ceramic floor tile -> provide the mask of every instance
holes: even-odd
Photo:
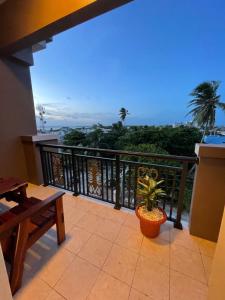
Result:
[[[127,214],[121,210],[117,210],[113,208],[110,211],[110,209],[106,211],[105,210],[104,217],[104,218],[108,219],[112,221],[120,224],[124,224],[126,217]]]
[[[215,243],[199,238],[190,235],[187,227],[182,230],[175,229],[170,221],[162,225],[159,236],[154,239],[143,238],[139,226],[139,221],[133,211],[129,213],[123,210],[117,211],[112,206],[99,203],[80,196],[75,197],[67,192],[63,199],[67,240],[58,248],[55,226],[27,251],[23,281],[23,286],[15,296],[15,300],[74,300],[87,299],[102,300],[120,299],[139,300],[168,300],[170,295],[170,300],[207,300],[207,284],[211,269],[211,264],[216,245]],[[37,186],[29,184],[28,195],[44,199],[56,192],[56,188]],[[169,284],[169,263],[171,276]]]
[[[208,240],[200,239],[199,240],[198,244],[199,246],[200,252],[204,255],[211,257],[213,257],[215,252],[216,247],[216,243]]]
[[[85,259],[98,267],[102,267],[112,247],[112,243],[94,234],[91,237],[84,246],[83,246],[78,254],[80,257]]]
[[[171,244],[174,244],[182,246],[190,250],[192,250],[198,252],[199,252],[198,240],[199,239],[194,236],[190,235],[189,230],[187,229],[180,230],[175,228],[173,228],[170,230],[170,234]]]
[[[23,280],[22,286],[19,290],[14,296],[13,299],[16,300],[46,300],[47,296],[48,297],[52,290],[49,285],[40,279],[39,278],[35,278],[27,281],[26,284]]]
[[[61,252],[64,253],[63,247],[64,243],[58,247],[55,231],[51,229],[43,236],[28,250],[26,254],[25,264],[25,269],[31,278],[32,277],[37,276],[43,269],[51,260],[54,260],[54,257],[58,257],[58,258],[62,256]],[[70,253],[66,256],[68,257],[71,256]]]
[[[82,217],[86,215],[86,213],[83,209],[69,208],[69,212],[65,212],[64,214],[65,218],[65,225],[66,233],[68,233],[76,224]]]
[[[60,295],[54,290],[52,290],[48,297],[47,296],[46,300],[65,300],[65,298]]]
[[[79,227],[84,229],[92,233],[94,233],[97,229],[99,226],[101,219],[99,216],[92,214],[86,213],[77,223],[76,225]]]
[[[135,214],[136,213],[130,214],[132,213],[127,213],[126,218],[124,224],[126,226],[131,227],[131,228],[136,230],[140,230],[140,225],[139,220]]]
[[[39,272],[38,275],[41,279],[47,283],[52,287],[53,287],[60,278],[67,268],[71,263],[74,259],[75,255],[65,249],[60,249],[57,253],[48,259],[42,267]]]
[[[67,238],[65,242],[64,243],[64,247],[75,254],[77,254],[86,242],[87,242],[91,235],[91,233],[81,228],[74,226],[74,228],[67,234]]]
[[[98,276],[100,270],[96,267],[81,258],[77,257],[70,266],[56,285],[54,289],[58,292],[68,300],[75,300],[86,299],[92,288]]]
[[[88,298],[88,300],[116,300],[114,299],[123,300],[127,300],[129,296],[130,287],[124,283],[119,280],[118,280],[103,272],[101,272],[90,294]]]
[[[121,226],[119,223],[116,223],[110,220],[106,219],[100,219],[99,225],[94,233],[108,240],[114,242],[117,237],[119,233]]]
[[[140,231],[135,230],[129,227],[123,225],[115,242],[120,245],[127,248],[137,252],[140,250],[143,238],[143,236]]]
[[[164,300],[169,300],[169,268],[162,265],[152,259],[140,256],[138,260],[137,266],[134,277],[133,284],[133,288],[146,295],[151,299]]]
[[[170,261],[171,267],[172,269],[177,271],[203,283],[207,282],[205,273],[202,261],[201,254],[178,245],[172,245],[171,248],[171,257]]]
[[[109,274],[115,277],[128,284],[131,284],[134,275],[136,264],[138,257],[138,255],[134,252],[122,247],[115,245],[112,248],[110,253],[103,267],[103,270]]]
[[[132,288],[130,292],[129,300],[154,300],[153,298],[146,295]]]
[[[88,199],[84,197],[79,196],[77,197],[76,198],[76,204],[77,206],[75,207],[80,208],[82,209],[87,211],[85,212],[87,212],[91,211],[94,204],[91,200],[88,200]]]
[[[209,256],[202,255],[202,258],[205,271],[207,279],[207,282],[209,282],[209,278],[211,273],[212,265],[213,258],[211,257],[207,257]]]
[[[197,281],[192,279],[189,277],[172,270],[171,269],[170,280],[170,300],[207,300],[207,295],[208,291],[207,286]]]
[[[144,236],[141,248],[141,255],[154,259],[160,263],[165,265],[168,266],[169,266],[170,260],[170,246],[168,241],[160,239],[149,239],[145,237]]]
[[[97,215],[102,218],[103,218],[107,217],[111,212],[113,208],[114,210],[113,206],[109,206],[101,204],[93,204],[93,205],[90,211],[89,212],[93,214]]]

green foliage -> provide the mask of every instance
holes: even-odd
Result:
[[[154,151],[151,146],[146,152],[177,155],[193,156],[194,152],[195,144],[201,141],[201,133],[198,129],[193,127],[181,126],[174,128],[170,126],[161,127],[149,126],[135,126],[128,129],[124,135],[121,135],[116,143],[116,149],[124,149],[128,150],[127,147],[130,147],[130,152],[131,150],[130,145],[133,145],[135,150],[133,151],[138,151],[142,152],[142,150],[137,150],[140,144],[151,145],[155,145],[157,152]]]
[[[167,151],[159,147],[154,144],[145,144],[133,145],[132,144],[125,146],[124,149],[122,149],[130,152],[141,152],[145,153],[162,154],[167,155],[168,153]],[[150,163],[155,161],[154,160],[144,157],[138,157],[132,156],[134,157],[128,156],[123,156],[122,159],[127,160],[142,162],[146,162]]]
[[[92,147],[108,149],[118,149],[117,144],[118,139],[125,134],[127,130],[123,125],[121,121],[118,122],[113,124],[107,132],[104,132],[103,128],[98,126],[94,125],[94,130],[87,134],[86,137],[84,144],[85,146]]]
[[[141,197],[141,199],[139,204],[145,206],[148,211],[150,211],[155,207],[157,207],[157,205],[159,197],[163,197],[167,195],[166,194],[164,190],[159,187],[163,180],[157,181],[153,179],[153,178],[146,175],[144,178],[140,177],[139,179],[138,177],[138,182],[137,195]]]
[[[93,126],[93,130],[90,132],[85,134],[78,130],[73,130],[65,136],[65,141],[63,142],[67,145],[82,146],[105,149],[122,150],[132,152],[137,152],[161,154],[166,155],[170,154],[175,155],[180,155],[193,156],[194,154],[195,143],[200,142],[202,134],[199,129],[193,127],[181,126],[174,128],[171,126],[137,126],[125,127],[120,120],[119,122],[118,122],[106,127],[99,124]],[[165,165],[176,166],[180,166],[179,162],[164,160],[159,161],[153,158],[140,157],[124,155],[120,158],[124,160],[136,161],[142,163],[155,164]],[[192,191],[192,182],[186,184],[184,199],[184,206],[186,210],[189,210]],[[173,179],[173,174],[168,174],[167,178],[164,183],[164,188],[169,198],[170,196],[171,186],[168,180]],[[133,168],[130,175],[133,179],[135,170]],[[126,182],[127,182],[129,174],[126,172]],[[94,155],[91,151],[89,155]]]
[[[101,144],[101,142],[103,138],[104,134],[103,130],[99,127],[97,127],[97,128],[86,135],[86,138],[84,142],[84,146],[96,148],[103,148]]]
[[[64,144],[70,146],[78,146],[83,144],[85,140],[86,136],[83,132],[80,131],[75,129],[71,129],[71,131],[69,133],[65,134],[64,139]]]
[[[195,122],[201,127],[205,129],[213,129],[215,125],[215,121],[216,111],[217,108],[220,108],[225,111],[225,103],[220,102],[220,95],[216,94],[219,87],[220,83],[219,81],[207,81],[200,84],[193,90],[191,94],[190,94],[193,98],[189,103],[189,107],[194,105],[194,108],[189,112],[193,117],[193,121]]]
[[[177,127],[170,131],[169,136],[168,142],[165,148],[170,154],[176,155],[193,156],[194,154],[194,150],[195,144],[200,142],[201,141],[201,137],[202,135],[199,129],[191,127],[179,126],[181,127]]]
[[[77,146],[80,145],[89,147],[131,151],[138,152],[178,155],[193,156],[196,143],[200,142],[201,138],[201,133],[199,129],[193,127],[181,126],[174,128],[171,126],[138,126],[124,127],[121,121],[120,121],[111,125],[110,127],[105,127],[100,124],[94,125],[93,129],[90,133],[86,134],[78,130],[70,130],[72,131],[64,136],[64,144]]]
[[[156,144],[148,144],[142,143],[144,144],[134,145],[131,144],[124,147],[124,150],[128,151],[141,152],[145,153],[166,154],[164,155],[168,154],[168,152],[160,147],[155,145]]]

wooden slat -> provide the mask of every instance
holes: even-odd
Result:
[[[28,239],[28,232],[29,222],[31,221],[27,217],[24,221],[19,224],[18,229],[14,254],[13,261],[10,274],[10,283],[12,294],[13,294],[20,288],[22,281],[23,270],[24,266],[24,262],[26,251],[26,247]]]
[[[62,197],[60,198],[58,198],[55,204],[56,206],[56,220],[57,234],[58,244],[61,244],[65,239],[65,232],[64,217],[63,206]]]
[[[57,230],[58,244],[61,244],[65,239],[65,232],[62,197],[65,194],[62,192],[58,192],[42,201],[35,198],[28,199],[20,205],[3,214],[0,216],[3,223],[0,227],[0,234],[1,242],[4,243],[6,254],[12,252],[13,256],[11,260],[10,284],[13,295],[21,285],[23,272],[23,268],[26,251],[29,248],[56,223]]]
[[[58,198],[62,197],[65,193],[63,192],[58,192],[53,195],[49,197],[45,200],[41,201],[36,205],[32,206],[28,209],[22,213],[13,218],[7,222],[1,225],[0,226],[0,239],[2,235],[9,230],[15,227],[20,223],[27,218],[37,216],[35,215],[39,214],[45,210],[55,202]]]

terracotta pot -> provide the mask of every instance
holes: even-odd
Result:
[[[167,216],[164,210],[160,208],[158,209],[163,212],[163,217],[161,220],[157,221],[153,221],[146,219],[142,216],[140,216],[139,211],[139,206],[137,206],[135,210],[136,214],[140,221],[140,228],[143,235],[150,238],[154,238],[158,236],[160,231],[160,228],[161,224],[165,223],[167,219]]]

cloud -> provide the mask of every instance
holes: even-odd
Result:
[[[84,125],[92,125],[96,123],[110,124],[113,122],[115,122],[118,117],[118,116],[112,113],[106,112],[108,113],[95,112],[91,113],[85,112],[78,112],[74,111],[74,109],[64,103],[42,103],[46,110],[45,117],[46,120],[50,127],[56,124],[59,125],[77,126]],[[38,120],[38,113],[36,110],[36,117]]]

